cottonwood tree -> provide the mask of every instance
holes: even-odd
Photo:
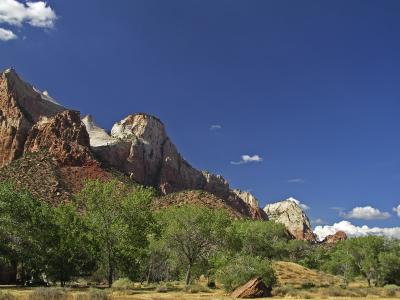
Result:
[[[47,260],[47,273],[52,280],[60,281],[62,286],[74,276],[86,276],[91,274],[95,270],[96,264],[96,254],[98,247],[96,240],[85,223],[77,208],[73,203],[61,204],[53,210],[53,220],[54,228],[52,245],[48,247]]]
[[[231,221],[224,211],[210,209],[203,206],[193,205],[183,205],[181,206],[173,206],[159,212],[158,217],[159,222],[162,229],[161,238],[166,244],[174,256],[179,259],[184,263],[186,269],[185,284],[188,285],[191,281],[192,268],[203,261],[206,260],[222,246],[226,237],[226,231]]]
[[[51,207],[47,204],[35,198],[26,190],[20,190],[12,182],[1,182],[0,187],[0,234],[2,247],[2,251],[6,259],[14,265],[18,265],[19,273],[19,280],[24,281],[32,277],[37,277],[46,271],[46,256],[49,245],[53,245],[54,231],[54,227],[52,222]]]
[[[154,229],[154,220],[150,208],[150,204],[155,192],[151,189],[138,186],[134,188],[127,186],[116,180],[104,181],[94,180],[96,181],[88,181],[83,189],[78,195],[78,199],[83,211],[83,214],[89,227],[100,247],[98,255],[100,262],[100,267],[106,270],[108,282],[110,288],[116,271],[120,271],[125,275],[133,279],[139,271],[139,263],[148,245],[148,236]]]

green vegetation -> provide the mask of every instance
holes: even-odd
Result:
[[[111,290],[122,293],[138,289],[164,293],[213,293],[217,285],[229,292],[253,278],[262,277],[265,284],[276,295],[309,298],[317,294],[324,297],[336,296],[371,295],[394,297],[400,294],[400,241],[373,236],[349,239],[331,247],[291,239],[284,226],[271,221],[235,220],[223,210],[194,205],[171,206],[152,213],[150,207],[155,191],[139,186],[127,186],[116,180],[107,182],[89,181],[74,201],[53,206],[34,197],[25,190],[19,190],[10,182],[0,183],[0,265],[16,270],[18,280],[22,284],[28,281],[32,284],[45,279],[53,284],[58,283],[62,286],[88,286],[88,282],[99,284],[105,283],[113,289],[105,291],[94,289],[84,294],[76,294],[77,299],[107,299]],[[62,299],[70,292],[60,288],[40,288],[29,294],[29,299]],[[364,281],[371,288],[357,289],[349,284],[356,279]],[[11,294],[2,293],[0,299],[13,299]]]

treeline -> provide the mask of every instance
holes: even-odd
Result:
[[[150,208],[155,194],[152,189],[141,187],[132,188],[115,181],[89,181],[73,202],[52,206],[34,197],[26,191],[17,190],[12,183],[0,183],[0,266],[8,266],[17,270],[18,281],[22,283],[32,278],[39,278],[45,275],[51,282],[59,282],[63,285],[76,278],[87,277],[99,282],[106,281],[111,286],[114,279],[126,277],[134,281],[151,282],[183,280],[188,284],[202,275],[206,276],[211,287],[217,281],[223,284],[226,290],[230,291],[254,277],[261,276],[270,288],[277,282],[271,262],[276,259],[296,262],[311,268],[319,269],[343,276],[346,282],[357,276],[364,276],[370,284],[382,285],[388,283],[400,284],[400,245],[398,240],[389,240],[379,237],[369,237],[346,240],[329,249],[303,241],[292,240],[284,226],[271,221],[233,220],[224,211],[193,205],[183,205],[155,211]]]

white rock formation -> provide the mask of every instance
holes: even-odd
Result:
[[[238,189],[234,189],[233,192],[240,198],[245,202],[251,206],[252,207],[259,207],[259,202],[251,193],[246,191],[242,191]]]
[[[281,224],[285,225],[289,232],[297,239],[304,240],[315,241],[315,236],[313,232],[309,219],[301,207],[299,201],[291,197],[286,200],[266,205],[264,209],[269,219]]]
[[[90,145],[93,147],[97,147],[109,145],[116,143],[118,140],[112,137],[102,128],[97,125],[93,119],[91,115],[88,115],[83,118],[82,117],[82,121],[85,125],[90,138]]]

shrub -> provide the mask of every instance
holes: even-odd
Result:
[[[188,293],[197,293],[202,292],[206,293],[211,291],[208,288],[198,284],[192,284],[184,287],[183,291],[184,291]]]
[[[396,294],[399,290],[400,292],[400,287],[396,285],[385,285],[384,288],[384,292],[386,296],[391,297],[396,296]]]
[[[273,269],[271,263],[267,260],[263,259],[259,257],[255,257],[247,255],[243,255],[235,257],[231,260],[224,266],[220,268],[217,272],[217,279],[224,285],[224,289],[228,292],[232,291],[236,288],[244,284],[250,280],[257,277],[261,277],[265,285],[266,285],[271,291],[276,282],[276,277]]]
[[[7,292],[4,293],[0,291],[0,300],[16,300],[17,298],[13,295]]]
[[[98,289],[91,289],[89,293],[89,299],[92,300],[106,300],[110,299],[109,294],[107,291]]]
[[[305,282],[301,284],[301,288],[306,289],[314,288],[316,285],[312,282]]]
[[[43,288],[38,288],[33,291],[29,296],[28,299],[31,300],[44,300],[42,299],[51,300],[67,300],[67,294],[66,294],[64,289],[60,288],[51,288],[41,287]]]
[[[287,295],[292,295],[293,292],[294,294],[295,288],[293,286],[289,285],[282,285],[284,286],[277,287],[273,289],[272,294],[273,296],[282,297],[286,296]]]
[[[159,286],[156,290],[156,292],[163,293],[167,293],[169,291],[168,287],[163,285],[164,286]]]
[[[134,283],[128,278],[121,278],[117,280],[112,284],[112,288],[114,289],[121,290],[125,290],[130,289],[134,287]]]

